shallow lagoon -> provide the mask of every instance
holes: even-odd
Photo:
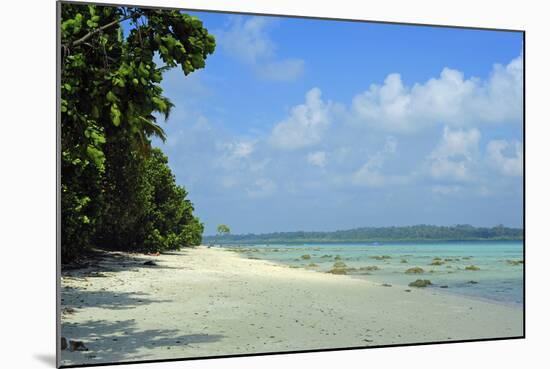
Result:
[[[523,241],[469,241],[465,242],[408,242],[377,244],[333,244],[271,245],[262,245],[226,246],[226,248],[240,253],[250,258],[264,259],[291,266],[311,269],[320,272],[329,272],[336,261],[344,262],[348,269],[347,274],[356,278],[367,278],[372,281],[399,286],[406,286],[417,279],[429,279],[433,285],[428,287],[446,293],[452,293],[514,305],[520,307],[523,303]],[[418,274],[406,274],[408,268],[421,267],[425,272]],[[470,266],[476,267],[480,270],[466,270]]]

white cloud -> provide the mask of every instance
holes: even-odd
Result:
[[[236,158],[245,158],[249,156],[254,150],[254,143],[252,142],[241,141],[241,142],[234,143],[232,149],[232,156]]]
[[[297,79],[303,74],[305,64],[304,60],[296,58],[278,58],[276,53],[277,45],[270,37],[267,31],[273,21],[265,17],[232,17],[226,29],[217,32],[217,42],[224,50],[229,55],[235,59],[251,66],[254,71],[260,78],[277,81],[292,81]]]
[[[326,153],[323,151],[315,151],[317,152],[312,152],[307,155],[307,160],[311,165],[316,166],[320,168],[324,168],[326,164]]]
[[[223,139],[214,144],[216,145],[215,151],[219,154],[215,160],[215,165],[218,167],[232,172],[245,170],[252,164],[251,155],[254,152],[256,143],[252,141],[241,139],[236,139],[229,142]]]
[[[509,176],[519,176],[523,175],[523,145],[517,141],[510,142],[503,140],[491,140],[487,146],[487,157],[490,164],[503,174]]]
[[[330,110],[331,104],[323,102],[321,98],[321,90],[316,87],[307,92],[305,99],[305,103],[293,107],[289,117],[275,125],[269,138],[269,142],[275,147],[282,149],[291,150],[311,146],[319,142],[322,138],[323,134],[330,124]]]
[[[370,187],[380,187],[388,185],[406,184],[410,179],[410,177],[405,175],[391,175],[383,174],[381,170],[389,156],[393,156],[397,151],[397,142],[395,138],[391,136],[387,136],[385,142],[384,147],[373,155],[356,171],[352,175],[352,184]]]
[[[460,181],[467,181],[471,179],[471,173],[475,163],[475,159],[481,134],[479,130],[474,128],[466,130],[462,129],[455,130],[445,127],[441,141],[428,157],[430,165],[430,173],[433,178]]]
[[[266,32],[266,28],[269,24],[269,19],[264,17],[231,17],[228,28],[222,31],[217,32],[217,42],[229,55],[236,59],[249,64],[255,64],[270,57],[274,54],[275,46]]]
[[[440,124],[455,126],[464,126],[481,123],[521,122],[523,107],[523,60],[521,55],[505,66],[495,65],[489,78],[485,81],[475,78],[465,79],[463,74],[459,71],[445,67],[438,78],[433,78],[422,84],[418,83],[409,88],[403,84],[400,74],[389,74],[382,85],[372,84],[368,90],[354,97],[352,103],[352,112],[358,120],[380,130],[399,133],[410,133],[429,126]]]

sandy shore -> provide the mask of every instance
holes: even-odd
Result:
[[[84,342],[89,351],[62,351],[62,365],[87,364],[118,361],[148,360],[311,349],[518,336],[522,335],[522,309],[440,293],[434,289],[418,289],[399,286],[386,287],[374,282],[278,265],[266,261],[246,259],[235,253],[221,249],[199,247],[157,256],[114,254],[101,260],[95,268],[65,272],[62,281],[62,336]],[[156,266],[143,266],[146,260],[155,260]]]

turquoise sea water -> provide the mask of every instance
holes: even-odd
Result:
[[[225,246],[229,249],[248,257],[268,260],[296,267],[305,268],[325,273],[334,267],[334,263],[338,261],[343,262],[349,268],[347,274],[355,278],[366,278],[372,281],[406,287],[409,283],[418,279],[429,279],[433,285],[429,287],[444,293],[453,293],[521,307],[523,303],[523,242],[511,241],[474,241],[470,242],[410,242],[375,244],[313,244],[291,245],[261,245]],[[407,268],[420,267],[425,271],[420,274],[406,274]],[[470,266],[476,267],[480,270],[466,270]]]

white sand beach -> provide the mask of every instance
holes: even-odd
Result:
[[[434,288],[421,289],[395,285],[388,287],[367,280],[288,267],[261,260],[251,260],[225,249],[201,247],[154,256],[114,253],[98,262],[97,268],[66,271],[62,278],[62,336],[70,340],[82,341],[89,351],[62,350],[62,365],[90,364],[119,361],[147,360],[346,347],[521,336],[523,332],[523,313],[521,309],[440,292]],[[158,265],[148,266],[142,264],[151,259]]]

